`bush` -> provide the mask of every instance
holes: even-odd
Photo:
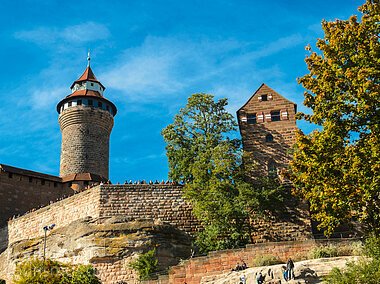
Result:
[[[48,284],[52,283],[69,284],[79,283],[88,284],[100,284],[100,280],[96,277],[94,268],[89,265],[76,265],[65,264],[55,261],[49,259],[43,260],[35,258],[32,258],[17,265],[14,276],[14,284]]]
[[[135,261],[131,262],[129,266],[135,270],[138,274],[140,280],[148,280],[152,278],[153,274],[153,273],[157,272],[158,262],[157,258],[156,257],[156,249],[152,249],[145,253],[140,255],[139,256]]]
[[[363,259],[356,263],[352,262],[348,263],[343,271],[335,267],[324,280],[329,284],[350,284],[357,283],[376,284],[380,284],[380,262],[377,260],[367,260]]]
[[[355,263],[352,262],[347,264],[344,270],[341,270],[335,267],[326,278],[325,281],[330,284],[346,284],[357,283],[376,284],[380,284],[380,237],[372,234],[365,240],[364,251],[365,255],[370,258],[364,258],[359,261]]]
[[[272,255],[264,255],[253,259],[253,267],[264,266],[274,265],[284,263],[276,257]]]
[[[332,257],[336,257],[339,255],[337,246],[331,244],[327,246],[319,246],[315,248],[312,249],[310,253],[310,258],[316,259],[321,258]]]

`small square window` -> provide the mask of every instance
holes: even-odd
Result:
[[[88,105],[92,106],[93,105],[93,101],[92,100],[88,100]]]
[[[257,122],[256,114],[247,114],[247,123],[250,124],[256,124]]]
[[[72,102],[68,102],[68,107],[71,107],[72,106]]]
[[[271,121],[279,121],[281,120],[280,116],[280,112],[279,110],[277,111],[272,111],[271,114]]]
[[[78,100],[77,103],[77,105],[82,105],[82,100]]]
[[[268,95],[267,94],[263,94],[262,96],[261,94],[261,101],[267,101],[268,99]]]
[[[92,86],[94,86],[94,84],[92,83],[89,84]]]

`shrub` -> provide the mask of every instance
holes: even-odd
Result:
[[[335,267],[324,280],[329,284],[348,284],[357,283],[376,284],[380,284],[380,262],[377,260],[369,260],[363,259],[355,263],[353,262],[348,263],[343,271]]]
[[[319,258],[334,257],[338,256],[338,249],[335,245],[331,245],[331,244],[327,246],[319,246],[311,250],[310,255],[309,257],[312,258],[316,259]]]
[[[55,261],[49,259],[43,260],[35,258],[32,258],[17,265],[14,276],[14,284],[48,284],[52,283],[69,284],[100,284],[100,281],[95,274],[95,269],[89,265],[76,265],[65,264]]]
[[[145,253],[140,255],[139,256],[136,260],[130,263],[129,266],[135,270],[138,274],[140,280],[148,280],[152,278],[152,273],[157,272],[158,262],[158,261],[156,257],[156,249],[152,249]]]
[[[284,263],[276,257],[272,255],[263,255],[253,259],[253,267],[263,266],[267,266],[272,265]]]
[[[357,283],[376,284],[380,284],[380,237],[372,234],[365,240],[364,251],[365,255],[370,258],[364,258],[359,261],[355,263],[351,262],[346,265],[345,269],[341,270],[335,267],[326,278],[325,281],[330,284],[346,284]]]

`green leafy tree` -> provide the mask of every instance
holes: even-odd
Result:
[[[222,99],[215,101],[212,95],[204,94],[194,94],[189,98],[186,106],[180,110],[179,114],[175,116],[174,122],[165,128],[162,133],[167,144],[166,149],[169,162],[169,177],[176,181],[185,183],[184,191],[185,197],[189,199],[192,204],[194,214],[202,223],[204,230],[197,235],[196,243],[202,251],[215,250],[240,246],[248,242],[249,238],[246,220],[247,214],[244,207],[238,202],[239,186],[245,184],[242,180],[236,180],[241,164],[241,148],[239,139],[231,139],[231,133],[236,130],[236,123],[232,115],[226,111],[227,99]]]
[[[140,280],[148,280],[152,278],[153,273],[157,272],[158,264],[158,260],[156,256],[156,249],[152,249],[147,252],[140,255],[138,257],[136,260],[130,263],[130,267],[137,271]]]
[[[299,79],[299,83],[306,89],[304,104],[312,110],[312,115],[302,114],[298,117],[318,125],[322,128],[305,136],[301,131],[297,135],[294,156],[291,166],[292,172],[292,180],[296,187],[296,193],[309,201],[313,217],[318,221],[327,234],[331,234],[335,228],[345,221],[353,218],[361,220],[371,230],[380,231],[380,198],[379,194],[380,182],[380,76],[380,44],[379,40],[380,26],[380,6],[378,0],[368,0],[358,9],[362,14],[360,22],[355,15],[346,20],[338,20],[331,22],[323,21],[322,26],[325,36],[317,41],[317,47],[321,52],[311,52],[306,61],[310,73]]]
[[[43,260],[35,258],[31,258],[17,265],[14,276],[14,284],[51,284],[55,283],[66,284],[100,284],[100,280],[96,277],[95,269],[90,265],[75,265],[65,264],[55,261],[49,259]]]

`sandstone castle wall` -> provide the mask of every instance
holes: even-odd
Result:
[[[193,216],[191,212],[191,207],[181,196],[182,186],[166,185],[151,185],[143,184],[141,185],[100,185],[20,217],[10,221],[8,224],[8,232],[9,244],[27,238],[31,239],[42,236],[44,232],[42,228],[46,225],[54,223],[57,228],[67,225],[76,220],[89,216],[95,218],[118,216],[122,216],[133,219],[150,219],[161,220],[189,233],[196,231],[199,225],[198,221]]]
[[[19,169],[3,165],[1,165],[0,176],[0,227],[5,226],[7,221],[14,216],[21,215],[30,210],[44,206],[60,198],[73,194],[73,191],[66,185],[62,183],[59,177],[56,177]]]
[[[113,124],[113,116],[107,111],[95,108],[80,106],[76,106],[63,111],[59,117],[59,122],[62,133],[60,172],[60,176],[65,176],[70,174],[85,173],[89,173],[96,174],[104,178],[108,179],[109,173],[109,139]]]

